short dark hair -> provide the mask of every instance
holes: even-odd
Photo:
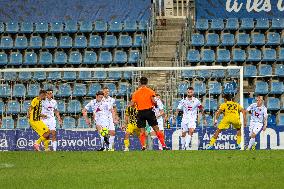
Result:
[[[50,92],[48,91],[53,92],[53,89],[49,88],[45,91],[48,92]]]
[[[140,84],[143,85],[147,85],[148,83],[148,79],[145,77],[141,77],[140,80]]]
[[[194,88],[192,87],[188,87],[187,90],[194,90]]]
[[[156,96],[160,96],[160,94],[156,94]]]
[[[103,91],[98,91],[96,94],[96,96],[100,95],[104,95]]]
[[[39,92],[39,95],[44,94],[46,94],[46,90],[41,89]]]
[[[105,87],[104,85],[103,90],[108,89],[110,88],[106,86]]]
[[[224,94],[224,98],[227,100],[233,100],[234,96],[232,94],[228,93],[229,94]]]

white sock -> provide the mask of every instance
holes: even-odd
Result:
[[[109,137],[109,141],[110,145],[109,143],[109,149],[113,149],[114,148],[114,144],[115,136],[111,136]]]
[[[185,147],[188,148],[189,148],[189,145],[191,141],[191,136],[187,134],[185,138]]]
[[[54,151],[58,150],[57,149],[57,141],[52,141],[53,152]]]
[[[181,148],[183,149],[185,145],[185,137],[181,136]]]
[[[251,149],[252,147],[255,143],[255,138],[250,138],[249,145],[248,144],[248,149]]]
[[[154,144],[154,139],[158,138],[157,137],[156,135],[152,136],[151,135],[152,141],[153,146]],[[162,148],[162,145],[160,141],[161,140],[158,140],[159,150],[163,149]]]
[[[104,146],[104,137],[100,135],[101,143],[102,148],[104,148],[105,144]]]

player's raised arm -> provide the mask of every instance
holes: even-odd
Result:
[[[88,119],[87,109],[85,106],[82,111],[82,114],[85,120],[86,124],[90,127],[91,127],[91,124],[89,118]]]

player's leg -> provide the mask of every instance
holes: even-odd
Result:
[[[219,135],[222,131],[224,129],[217,128],[217,129],[214,134],[210,140],[209,147],[206,149],[210,149],[208,150],[213,149],[215,143]]]
[[[109,149],[110,151],[114,151],[114,147],[115,135],[115,127],[112,119],[110,119],[108,123],[109,135]]]
[[[141,146],[141,150],[146,150],[146,129],[145,131],[146,124],[146,120],[144,116],[145,111],[138,111],[137,118],[137,126],[140,130],[140,133],[139,138]]]
[[[45,143],[44,144],[45,151],[48,151],[49,149],[48,147],[49,143],[49,139],[50,131],[46,125],[47,124],[45,124],[41,121],[30,121],[30,124],[31,126],[39,136],[38,140],[36,140],[34,147],[36,151],[39,151],[39,147],[41,142]]]
[[[105,149],[105,142],[108,146],[109,142],[108,144],[108,139],[106,139],[107,137],[106,136],[102,136],[101,133],[101,131],[103,127],[97,122],[96,124],[96,128],[100,137],[101,141],[101,148],[97,151],[104,151]]]
[[[185,150],[186,148],[186,137],[189,129],[188,127],[188,123],[187,123],[183,121],[181,123],[182,134],[181,137],[181,150]]]
[[[192,138],[194,132],[196,127],[196,123],[195,122],[193,123],[189,123],[188,128],[189,128],[188,133],[185,140],[186,140],[186,145],[185,143],[186,149],[189,149],[189,146],[191,142]]]
[[[130,141],[129,142],[130,133],[127,131],[126,131],[124,139],[124,144],[125,148],[124,151],[129,151]]]
[[[232,126],[237,130],[236,141],[237,145],[236,149],[241,149],[241,124],[240,119],[232,119]]]
[[[250,149],[255,150],[255,148],[256,144],[255,139],[257,135],[260,131],[262,127],[262,124],[258,123],[260,124],[254,123],[256,124],[252,123],[250,125],[250,139],[247,149],[250,150]]]
[[[57,149],[56,133],[56,120],[54,119],[44,119],[48,121],[44,121],[43,119],[43,121],[48,127],[51,133],[51,142],[53,151],[56,151]]]

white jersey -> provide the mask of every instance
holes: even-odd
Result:
[[[104,101],[97,102],[95,98],[94,100],[92,100],[84,107],[88,110],[90,110],[91,109],[96,116],[95,117],[96,121],[106,119],[110,119],[111,115],[110,117],[109,111],[110,113],[112,109],[112,106]]]
[[[103,97],[102,101],[103,101],[109,105],[109,106],[113,108],[114,107],[116,106],[115,101],[115,99],[109,96],[107,98]],[[112,113],[110,112],[109,112],[110,114]]]
[[[52,99],[50,100],[46,98],[46,99],[42,101],[42,114],[46,115],[48,119],[49,118],[55,118],[54,111],[55,110],[59,109],[58,108],[56,100]]]
[[[264,122],[264,118],[267,118],[268,114],[267,116],[267,108],[263,105],[260,107],[257,106],[257,103],[254,103],[250,105],[247,109],[247,111],[250,111],[252,115],[251,116],[251,122],[257,122],[262,123]]]
[[[181,100],[177,108],[183,111],[183,119],[186,119],[191,121],[195,121],[197,120],[198,108],[199,110],[202,106],[201,103],[197,98],[193,97],[190,100],[187,96],[186,98]]]
[[[157,106],[153,108],[154,113],[155,111],[155,115],[156,117],[160,116],[160,111],[163,110],[164,110],[164,106],[162,100],[161,100],[157,98],[155,98],[155,101],[157,105],[155,105]],[[158,119],[163,119],[163,117],[159,117]]]

